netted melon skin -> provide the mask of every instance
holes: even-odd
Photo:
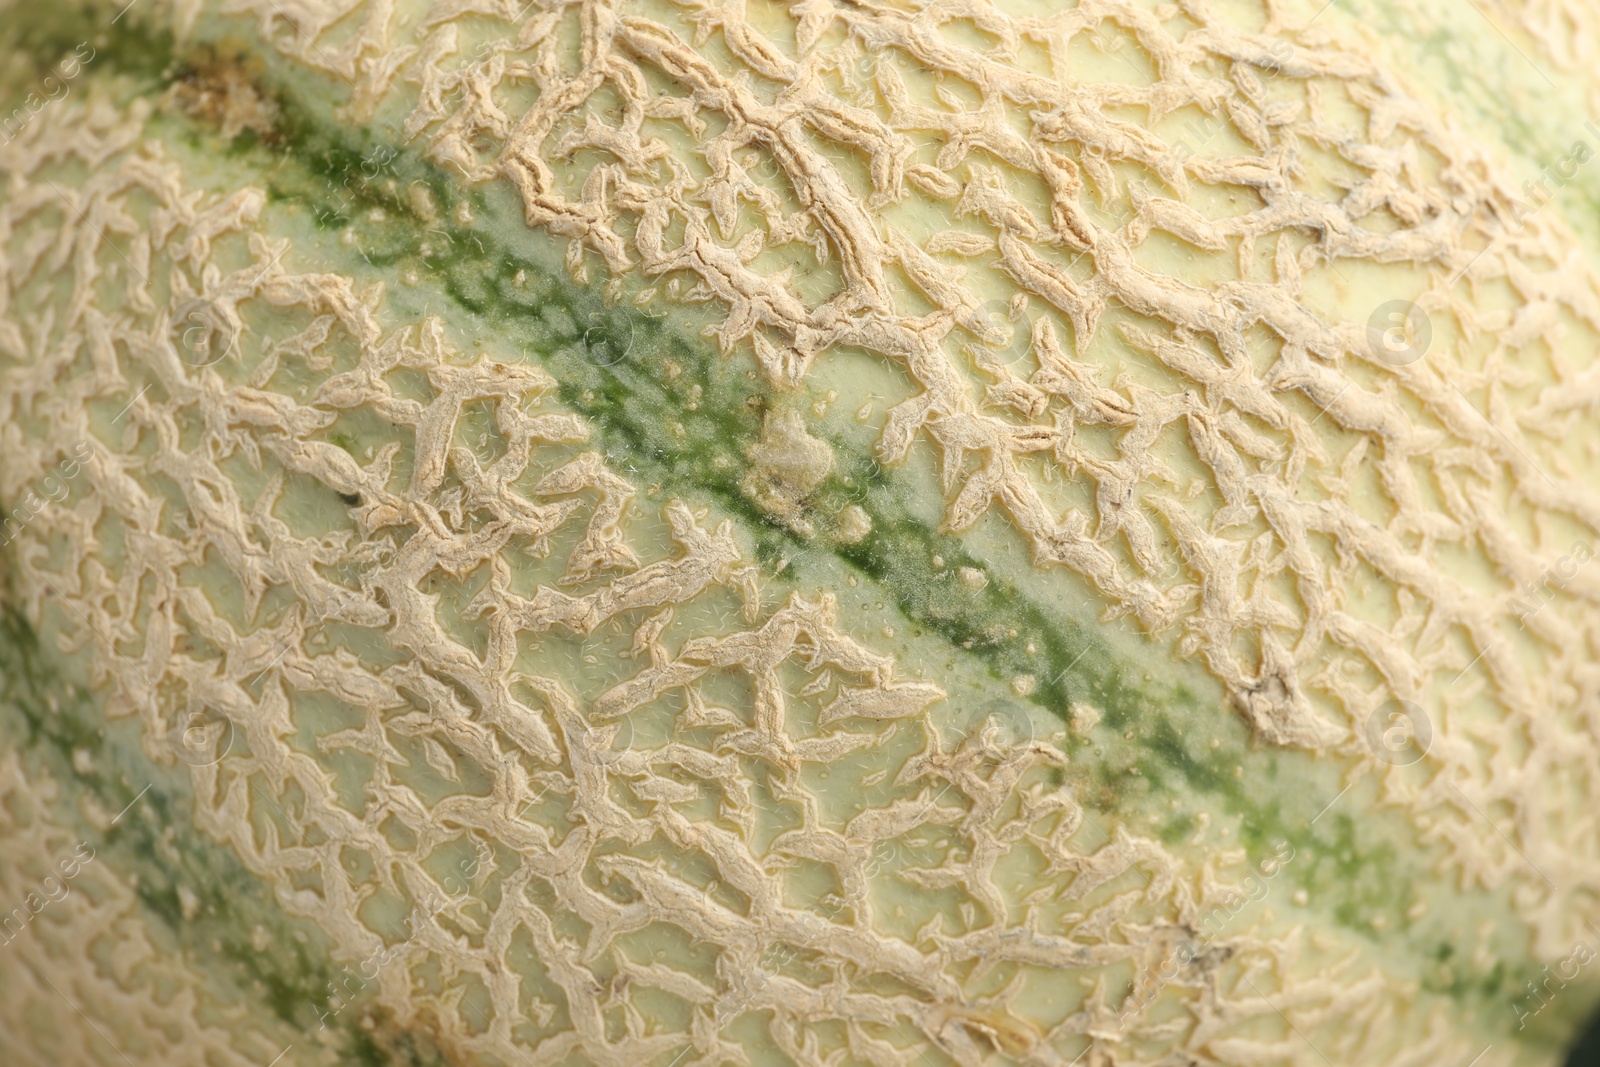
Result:
[[[1579,951],[1595,936],[1595,598],[1595,272],[1558,211],[1521,213],[1505,166],[1339,32],[1213,12],[1096,4],[1030,16],[953,3],[921,9],[329,4],[154,5],[128,17],[191,59],[160,96],[117,84],[53,105],[0,149],[2,500],[14,501],[5,599],[88,717],[137,726],[118,781],[91,779],[91,742],[68,743],[12,688],[25,758],[4,768],[15,794],[48,797],[50,834],[116,836],[147,764],[186,848],[220,850],[282,911],[257,942],[312,930],[329,988],[272,1008],[238,967],[204,951],[119,968],[87,911],[52,909],[15,971],[35,993],[54,960],[67,982],[8,1009],[21,1049],[46,1056],[99,1005],[141,996],[78,1055],[322,1063],[358,1047],[404,1062],[771,1063],[1552,1063],[1552,1037],[1595,997]],[[1121,742],[1073,669],[1000,670],[854,561],[887,536],[881,499],[840,507],[825,494],[854,461],[814,398],[817,378],[870,429],[874,470],[929,513],[917,574],[954,602],[1004,581],[1082,596],[1081,617],[1137,627],[1092,649],[1215,687],[1184,728],[1240,746],[1236,773],[1313,767],[1324,797],[1249,778],[1257,809],[1293,808],[1284,838],[1213,831],[1203,804],[1181,836],[1151,828],[1151,788],[1095,788]],[[588,383],[711,348],[750,374],[759,430],[714,444],[735,470],[722,482],[629,441]],[[1407,844],[1404,939],[1349,909],[1335,863],[1372,863],[1316,831],[1343,784],[1368,834]],[[283,175],[318,122],[350,129],[360,151],[313,196]],[[485,298],[433,263],[474,239],[520,264]],[[642,415],[664,436],[693,433],[700,396]],[[836,370],[851,358],[903,387],[891,403]],[[221,885],[172,890],[182,919],[216,907]],[[195,134],[259,142],[234,162],[210,161]],[[1558,1011],[1527,999],[1553,964],[1564,978]],[[975,568],[922,551],[937,535],[973,547]],[[1419,958],[1443,929],[1464,937],[1457,962]],[[1129,75],[1086,77],[1085,46]],[[394,230],[450,248],[383,250]],[[16,816],[7,854],[39,849]],[[1025,554],[983,556],[993,535]]]

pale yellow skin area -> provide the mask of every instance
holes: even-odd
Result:
[[[218,764],[190,769],[201,830],[230,846],[353,962],[370,960],[410,901],[446,893],[444,860],[492,843],[508,857],[387,954],[368,998],[459,1062],[606,1063],[828,1062],[843,1049],[864,1062],[1156,1063],[1180,1049],[1206,1063],[1468,1063],[1537,1062],[1484,1038],[1342,934],[1273,900],[1126,1018],[1117,1006],[1260,861],[1202,839],[1171,850],[1125,826],[1091,827],[1073,791],[1048,784],[1060,745],[957,729],[982,679],[930,675],[937,654],[880,626],[846,589],[773,603],[734,528],[648,494],[583,445],[589,429],[549,397],[548,375],[385,292],[353,254],[336,270],[294,264],[337,247],[269,209],[258,189],[196,194],[172,155],[140,144],[144,117],[69,102],[0,152],[9,179],[0,217],[11,254],[0,280],[0,495],[15,500],[86,439],[93,491],[32,521],[18,542],[16,583],[29,614],[89,662],[111,717],[138,716],[154,753],[197,701],[238,723],[238,742]],[[1522,176],[1486,133],[1406,88],[1403,44],[1363,48],[1337,9],[1300,34],[1292,16],[1095,3],[1050,16],[950,3],[924,14],[854,7],[574,5],[504,26],[521,4],[292,4],[232,0],[287,62],[337,72],[354,85],[351,122],[393,117],[466,182],[503,186],[571,268],[639,300],[708,296],[722,346],[752,349],[772,380],[859,389],[883,459],[939,472],[949,527],[1025,547],[1041,576],[1135,622],[1153,663],[1192,656],[1264,744],[1308,750],[1380,785],[1464,887],[1515,901],[1539,959],[1561,959],[1599,914],[1596,823],[1600,571],[1579,569],[1522,625],[1513,597],[1600,527],[1600,292],[1591,255],[1555,204],[1513,229],[1499,223]],[[272,1026],[178,1001],[117,1022],[169,1062],[262,1062]],[[32,974],[63,958],[74,1000],[100,1011],[156,983],[82,959],[109,909],[133,906],[111,889],[108,903],[58,905],[63,936],[27,942]],[[173,352],[171,322],[199,296],[226,310],[213,335],[248,337],[243,370],[194,368]],[[1393,768],[1368,751],[1364,723],[1391,698],[1423,708],[1434,736],[1422,762]],[[1397,296],[1426,308],[1433,338],[1424,358],[1394,367],[1369,344],[1368,315]],[[62,1002],[37,994],[0,1001],[12,1033],[77,1027]],[[505,449],[486,465],[455,434],[463,404],[491,404]],[[354,457],[325,439],[339,412],[377,412],[394,425]],[[4,849],[40,852],[65,839],[42,812],[6,823]],[[151,5],[140,14],[200,34],[220,17],[198,4]],[[332,754],[362,765],[377,808],[353,811]],[[960,844],[936,867],[902,848],[919,826]],[[198,1003],[213,994],[177,960],[148,956]],[[51,794],[6,760],[7,795]],[[240,623],[273,597],[288,607],[269,628]],[[469,603],[451,584],[474,571],[490,577]],[[1197,100],[1227,121],[1196,137]],[[475,105],[452,113],[442,101],[458,80]],[[319,1063],[314,1038],[282,1062]],[[87,1039],[78,1062],[116,1061]]]

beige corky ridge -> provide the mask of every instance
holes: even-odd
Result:
[[[1366,724],[1394,699],[1420,706],[1433,728],[1426,776],[1388,771],[1390,799],[1433,815],[1427,829],[1475,884],[1521,886],[1546,955],[1566,950],[1576,933],[1566,893],[1599,877],[1597,827],[1562,818],[1575,783],[1598,777],[1596,652],[1600,572],[1566,573],[1574,545],[1595,546],[1600,287],[1572,236],[1552,210],[1522,219],[1512,200],[1521,193],[1452,123],[1416,101],[1392,74],[1322,25],[1298,36],[1271,6],[1259,32],[1243,32],[1203,1],[1160,9],[1093,1],[1040,17],[1011,17],[984,3],[940,2],[919,9],[812,2],[787,15],[737,4],[543,4],[497,36],[485,20],[512,18],[520,4],[301,5],[292,35],[269,0],[229,0],[287,55],[353,83],[349,119],[363,122],[386,100],[410,107],[402,133],[470,182],[511,181],[532,224],[570,240],[569,264],[580,277],[594,259],[613,277],[693,276],[689,295],[729,309],[715,336],[723,348],[749,342],[774,381],[795,384],[834,346],[865,348],[904,370],[913,394],[889,411],[878,449],[893,464],[923,435],[939,449],[954,531],[999,508],[1030,541],[1037,563],[1081,575],[1107,607],[1203,660],[1263,741],[1364,757]],[[1411,295],[1432,321],[1433,344],[1423,358],[1396,366],[1376,349],[1369,319],[1386,301]],[[1106,52],[1115,79],[1076,73]],[[1006,337],[1030,330],[1020,359]],[[1491,833],[1481,812],[1510,813]]]
[[[1239,850],[1215,849],[1195,865],[1123,827],[1097,828],[1055,775],[1065,759],[1051,744],[941,732],[925,709],[941,695],[840,629],[822,592],[765,605],[734,533],[675,505],[629,508],[632,487],[583,445],[585,425],[544,396],[553,382],[535,367],[457,352],[441,322],[387,323],[382,288],[339,273],[295,273],[257,187],[219,196],[186,187],[180,165],[144,133],[147,107],[85,109],[72,100],[1,151],[0,242],[13,251],[0,265],[0,494],[18,500],[80,439],[94,449],[70,504],[42,509],[17,539],[15,583],[27,614],[68,651],[86,651],[109,716],[139,718],[150,755],[167,763],[195,714],[232,725],[225,752],[189,763],[196,824],[272,885],[283,908],[325,929],[351,972],[373,973],[338,1023],[372,1008],[435,1042],[453,1063],[576,1062],[632,1067],[683,1050],[681,1064],[831,1062],[844,1053],[883,1067],[917,1064],[931,1047],[958,1063],[1070,1064],[1089,1039],[1096,1063],[1154,1063],[1175,1048],[1226,1062],[1321,1063],[1285,1020],[1345,1062],[1437,1063],[1471,1054],[1443,1004],[1381,977],[1340,939],[1240,918],[1164,984],[1151,978],[1214,909],[1239,907]],[[63,944],[80,996],[139,995],[138,976],[105,974]],[[486,455],[460,429],[471,405],[487,405],[499,434]],[[345,419],[367,417],[352,452],[333,441]],[[1129,978],[1148,990],[1120,1017]],[[205,345],[182,340],[198,307]],[[1193,1026],[1163,1014],[1181,1000]],[[750,1019],[770,1051],[751,1051]],[[4,1001],[0,1019],[35,1002]]]

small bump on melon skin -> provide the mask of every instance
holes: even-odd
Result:
[[[1088,1034],[1118,1064],[1176,1044],[1230,1059],[1434,1061],[1502,1041],[1482,1062],[1544,1062],[1550,1046],[1509,1040],[1519,996],[1586,913],[1562,891],[1593,865],[1592,829],[1528,813],[1560,811],[1593,745],[1495,749],[1524,773],[1504,784],[1467,755],[1484,713],[1567,738],[1591,697],[1572,653],[1594,627],[1587,584],[1545,580],[1594,493],[1563,456],[1594,438],[1575,334],[1540,330],[1552,305],[1587,330],[1586,271],[1538,273],[1572,238],[1554,215],[1488,252],[1472,285],[1511,281],[1513,344],[1549,346],[1551,379],[1481,426],[1419,366],[1394,370],[1336,322],[1361,303],[1394,246],[1450,269],[1474,247],[1438,226],[1237,255],[1239,275],[1270,259],[1276,279],[1228,290],[1228,268],[1177,247],[1229,247],[1210,190],[1258,181],[1279,157],[1182,158],[1160,195],[1106,167],[1151,157],[1164,134],[1080,115],[1070,137],[1101,141],[1112,160],[1078,159],[1079,203],[1058,196],[1066,157],[1031,153],[991,125],[948,137],[937,167],[898,156],[906,116],[932,130],[962,106],[892,64],[871,74],[890,117],[867,118],[759,15],[692,27],[667,6],[540,24],[549,41],[606,35],[607,62],[643,64],[744,109],[774,165],[732,198],[701,174],[694,286],[663,287],[664,326],[571,294],[563,266],[625,300],[645,296],[630,256],[656,269],[681,253],[637,198],[654,149],[627,128],[540,125],[539,102],[510,129],[444,88],[459,60],[478,99],[511,99],[497,31],[442,20],[412,70],[359,63],[413,33],[420,6],[368,21],[344,47],[312,4],[292,38],[257,4],[264,84],[300,87],[282,167],[211,162],[176,118],[62,108],[79,147],[103,137],[92,177],[53,171],[64,188],[123,198],[148,174],[180,226],[142,267],[186,272],[192,293],[12,299],[2,323],[36,329],[27,306],[119,312],[115,372],[52,402],[39,387],[105,364],[62,351],[0,365],[0,397],[31,426],[5,441],[21,494],[58,459],[59,428],[83,423],[107,464],[83,506],[43,510],[17,545],[18,601],[50,636],[86,650],[109,714],[138,715],[154,758],[184,710],[127,662],[230,706],[250,744],[214,765],[263,778],[269,804],[219,792],[219,769],[194,769],[195,822],[334,942],[330,966],[361,958],[398,890],[439,883],[487,847],[493,869],[410,942],[371,1002],[455,1063],[535,1049],[597,1063],[700,1053],[809,1061],[843,1040],[882,1059],[1069,1061]],[[1050,94],[1052,81],[1027,70],[1035,35],[1097,19],[1158,56],[1177,38],[1156,16],[1120,6],[1016,24],[988,12],[926,32],[898,12],[839,12],[850,36],[925,67],[967,65],[974,40],[1020,44],[979,91]],[[832,461],[760,467],[766,428],[796,414],[793,389],[838,393],[840,367],[935,398],[909,422],[904,399],[867,441],[811,414],[777,438],[825,443]],[[1374,135],[1334,147],[1409,183],[1383,210],[1453,188],[1449,210],[1469,235],[1505,187],[1469,145],[1402,107],[1401,131],[1465,170],[1390,170]],[[330,131],[411,105],[424,156],[472,180],[428,172],[423,194],[348,179],[374,157]],[[1294,65],[1235,57],[1269,82],[1332,80],[1377,116],[1403,99],[1386,73],[1333,42],[1305,41]],[[1311,353],[1282,353],[1265,381],[1211,375],[1196,336],[1226,342],[1216,291]],[[764,119],[769,81],[806,81],[813,135],[888,145],[865,171]],[[509,238],[493,160],[505,137],[530,221],[572,240],[565,257]],[[1493,649],[1484,626],[1518,617],[1515,595],[1494,602],[1484,581],[1545,582],[1522,665]],[[1416,763],[1367,745],[1370,717],[1397,700],[1418,708],[1435,733]],[[731,384],[688,329],[708,325],[728,367],[760,366],[732,401],[675,391],[662,348],[703,393]],[[1487,479],[1441,501],[1400,469],[1421,454]],[[163,363],[174,320],[249,370]],[[35,211],[36,232],[71,229],[115,290],[116,237]],[[210,96],[179,78],[169,103],[202,123],[265,113]],[[1030,724],[1087,696],[1107,717],[1070,743]],[[598,148],[624,165],[608,201],[579,196],[577,159]],[[771,255],[824,234],[836,259],[785,281]],[[270,804],[295,811],[281,831],[333,839],[337,860],[260,836]],[[1238,71],[1219,103],[1247,139],[1264,100]],[[1311,167],[1296,208],[1362,222]],[[994,231],[920,241],[941,199]],[[555,877],[556,839],[587,833],[592,880]],[[1577,986],[1529,1022],[1556,1035],[1594,998]],[[175,9],[183,35],[252,33],[187,5]],[[1142,822],[1182,775],[1191,790],[1159,835]],[[795,29],[801,51],[824,55],[830,8]],[[1467,812],[1499,803],[1521,813],[1491,839]],[[952,844],[901,843],[906,805]],[[1486,506],[1499,491],[1542,518],[1496,525]],[[1052,248],[1094,247],[1089,277],[1062,274]],[[1128,608],[1150,635],[1119,636],[1092,616]],[[858,542],[827,536],[849,506],[872,521]],[[1469,698],[1420,693],[1428,673],[1478,687]],[[1297,508],[1339,551],[1295,543]],[[1399,506],[1383,535],[1362,506],[1384,493]],[[1431,899],[1385,899],[1380,867]],[[366,819],[374,780],[402,825]],[[853,292],[850,315],[828,317],[829,280]],[[620,369],[612,358],[642,328],[653,344]],[[1199,1025],[1179,1033],[1158,1022],[1182,1000]],[[912,677],[932,670],[949,698],[929,705]],[[179,668],[136,648],[161,629]],[[1458,652],[1429,629],[1453,618],[1468,631]],[[141,136],[184,163],[136,163]],[[1176,639],[1221,681],[1172,664]],[[441,224],[442,255],[400,205]],[[1206,47],[1258,46],[1215,23]],[[526,350],[471,334],[474,322],[530,342]],[[1239,898],[1264,883],[1269,907],[1241,916]],[[1467,320],[1484,308],[1455,298],[1431,310]],[[106,424],[150,380],[126,431]],[[826,973],[847,973],[840,1001],[816,993]],[[637,699],[683,691],[665,719]],[[1087,306],[1112,292],[1145,319]],[[536,671],[510,692],[492,663]],[[507,805],[531,794],[541,805],[528,826]],[[68,608],[119,636],[104,648]],[[730,687],[714,675],[738,663],[755,681]],[[1334,91],[1310,124],[1343,121]],[[335,121],[342,72],[358,103]],[[83,262],[52,268],[87,293]],[[159,593],[121,579],[132,558]],[[887,376],[828,347],[853,344]],[[532,254],[505,278],[487,262]],[[769,80],[723,84],[739,64]],[[719,448],[759,468],[715,467]],[[363,881],[338,887],[346,852]],[[1050,935],[1023,935],[1031,907]]]

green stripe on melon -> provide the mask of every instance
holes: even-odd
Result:
[[[1258,623],[1219,645],[1199,598],[1222,580],[1201,536],[1225,504],[1244,508],[1232,542],[1259,567],[1278,549],[1239,493],[1236,447],[1262,448],[1261,400],[1207,381],[1222,427],[1184,423],[1135,447],[1177,474],[1139,511],[1156,542],[1106,531],[1119,419],[1185,383],[1179,354],[1149,348],[1158,318],[1109,305],[1080,349],[1085,313],[1028,302],[1021,320],[1049,320],[1069,382],[1039,409],[1040,355],[978,304],[1009,304],[1019,281],[967,251],[1001,203],[940,204],[941,169],[975,182],[1015,145],[990,143],[984,162],[915,171],[900,203],[869,201],[870,174],[846,152],[822,153],[843,177],[814,193],[848,217],[876,218],[902,263],[883,275],[903,314],[931,316],[940,298],[928,264],[966,262],[970,319],[916,359],[974,398],[967,415],[913,433],[900,459],[884,416],[913,393],[893,328],[780,359],[781,332],[733,337],[726,294],[605,269],[598,235],[575,282],[570,229],[526,226],[510,186],[436,165],[495,158],[483,145],[434,140],[432,161],[394,132],[416,95],[402,80],[370,117],[339,108],[351,86],[318,67],[344,62],[348,27],[312,49],[261,8],[261,27],[205,12],[152,80],[165,39],[136,12],[96,60],[98,123],[72,99],[41,113],[29,144],[134,129],[130,145],[71,162],[31,162],[63,190],[93,189],[152,142],[185,195],[239,229],[185,269],[210,292],[245,285],[238,329],[209,301],[163,292],[149,308],[126,294],[131,273],[163,277],[173,261],[135,248],[158,216],[135,195],[128,223],[47,206],[7,238],[9,255],[63,281],[12,286],[0,375],[8,503],[37,488],[81,426],[97,448],[94,479],[30,520],[8,551],[11,663],[58,676],[73,726],[38,711],[44,690],[9,687],[6,715],[57,792],[55,822],[103,837],[99,862],[134,886],[150,937],[247,1009],[237,1025],[287,1037],[286,1063],[339,1055],[381,1062],[828,1062],[1146,1062],[1178,1048],[1206,1062],[1483,1062],[1550,1062],[1595,996],[1585,967],[1545,1006],[1529,992],[1593,945],[1585,677],[1575,642],[1508,632],[1524,670],[1573,692],[1508,752],[1545,769],[1552,798],[1519,798],[1462,753],[1525,703],[1504,693],[1502,652],[1433,654],[1432,673],[1478,690],[1469,704],[1426,704],[1433,740],[1421,761],[1368,748],[1365,711],[1408,681],[1403,656],[1326,677],[1329,651],[1293,668],[1315,718],[1305,719],[1254,632],[1292,646],[1307,585],[1259,576]],[[1575,517],[1558,515],[1547,490],[1511,486],[1489,553],[1439,553],[1430,580],[1484,596],[1508,543],[1534,544],[1549,566],[1583,527],[1594,483],[1567,463],[1594,437],[1579,369],[1563,389],[1509,388],[1495,399],[1569,422],[1562,438],[1517,438],[1526,467],[1484,445],[1465,408],[1399,409],[1476,463],[1558,480]],[[1344,452],[1362,418],[1323,379],[1380,396],[1389,372],[1356,356],[1282,381],[1308,501],[1351,499],[1365,519],[1399,475],[1377,453]],[[1045,500],[1101,522],[1041,553],[1027,508],[957,495],[979,472],[951,450],[986,417],[1046,440],[1053,403],[1073,409],[1075,453],[1026,452],[1016,463]],[[1149,270],[1221,285],[1229,257],[1181,249],[1172,228],[1211,240],[1129,163],[1080,160],[1088,224],[1114,228],[1142,211]],[[1306,308],[1363,327],[1372,305],[1427,273],[1346,253],[1329,266],[1290,240]],[[1341,571],[1344,634],[1403,615],[1370,560]],[[89,304],[71,298],[71,262],[41,256],[51,227],[81,234],[103,275]],[[158,355],[93,340],[115,326],[169,340],[197,394],[175,406]],[[238,745],[177,775],[172,740],[196,711]],[[1593,607],[1584,578],[1552,587],[1537,619],[1589,635]],[[809,306],[864,262],[835,252],[792,285]],[[545,435],[502,497],[486,469],[536,424]],[[420,457],[421,411],[452,383],[466,398]],[[630,56],[674,63],[685,46],[633,21]],[[417,903],[482,855],[470,889],[433,918]],[[510,634],[515,685],[484,688],[483,657]],[[708,192],[709,239],[731,249],[760,222],[746,205],[729,235]],[[83,992],[125,982],[93,959],[61,961]],[[995,22],[922,40],[927,56],[994,37]],[[152,634],[190,664],[150,690]],[[325,984],[374,960],[384,964],[346,1005]],[[129,572],[131,528],[143,525],[145,581],[88,591]],[[441,570],[404,557],[426,535],[461,554]],[[1000,243],[1016,274],[1073,258]],[[81,814],[126,804],[143,779],[158,783],[115,828]],[[622,624],[574,625],[582,601],[620,604]],[[70,346],[36,339],[88,314],[98,331]],[[595,159],[549,156],[566,196]],[[704,662],[751,663],[785,647],[762,683]],[[357,366],[405,349],[410,367],[361,381]],[[473,15],[460,26],[465,58],[500,25]],[[748,260],[762,277],[804,256],[783,245]],[[1351,81],[1364,62],[1324,44],[1314,55]],[[1440,313],[1431,360],[1456,360],[1457,334]],[[900,64],[915,107],[952,107]],[[734,63],[722,28],[695,46],[720,67]],[[1518,290],[1484,282],[1479,311],[1490,316]],[[168,106],[146,121],[129,110],[166,84]],[[1576,250],[1552,211],[1533,236]],[[213,466],[198,442],[251,442]],[[1014,66],[1042,78],[1037,45],[1021,42]],[[46,1048],[45,1030],[17,1016],[24,1049]],[[750,16],[786,50],[777,8]],[[507,548],[486,549],[513,513],[524,527]],[[97,714],[119,727],[80,758]],[[149,872],[159,833],[182,862]],[[204,368],[194,339],[236,351]],[[238,1062],[266,1062],[252,1039],[233,1038]],[[1560,311],[1568,330],[1589,330],[1581,302]],[[575,56],[576,22],[547,29]],[[197,537],[181,565],[151,557]],[[376,101],[371,65],[346,71]],[[1419,499],[1442,514],[1457,502],[1428,489]],[[2,160],[33,191],[38,173]]]

